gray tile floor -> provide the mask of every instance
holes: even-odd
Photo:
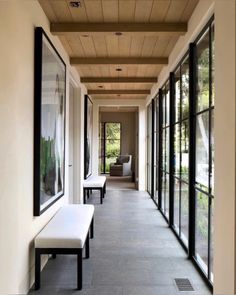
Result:
[[[95,191],[88,201],[95,204],[95,237],[90,244],[90,259],[83,261],[83,291],[76,291],[76,258],[73,256],[58,256],[56,260],[50,260],[42,272],[41,288],[38,292],[31,291],[30,294],[62,294],[103,295],[173,295],[181,294],[206,295],[211,293],[190,261],[186,260],[186,255],[171,231],[168,228],[163,218],[146,192],[128,191],[109,191],[108,189],[103,205],[99,205],[99,196]],[[189,278],[196,292],[178,292],[174,282],[174,278]]]

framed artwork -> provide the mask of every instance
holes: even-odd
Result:
[[[60,198],[64,195],[65,175],[65,116],[66,94],[66,65],[44,31],[40,26],[35,29],[35,60],[34,93],[34,216],[39,216]]]
[[[88,95],[85,95],[85,100],[84,125],[84,179],[88,178],[92,173],[92,143],[93,117],[93,107],[92,102]]]

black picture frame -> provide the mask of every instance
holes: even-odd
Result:
[[[86,179],[90,176],[92,175],[92,141],[93,133],[92,135],[93,129],[93,105],[92,101],[88,95],[85,95],[84,108],[84,179]]]
[[[34,216],[39,216],[64,195],[65,179],[65,126],[66,104],[66,65],[56,49],[46,34],[42,27],[35,27],[35,34],[34,63],[34,205],[33,210]]]

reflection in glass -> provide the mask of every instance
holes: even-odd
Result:
[[[180,125],[178,124],[177,123],[174,127],[174,175],[178,177],[180,176]]]
[[[181,125],[181,178],[186,181],[188,181],[189,167],[189,122],[188,120],[184,120]]]
[[[209,31],[207,31],[200,40],[198,44],[197,45],[197,112],[199,112],[209,107]]]
[[[178,69],[175,74],[175,118],[174,122],[178,122],[180,119],[180,93],[181,89],[180,84],[180,69]]]
[[[162,172],[162,183],[161,198],[161,206],[162,212],[164,212],[165,204],[165,199],[166,185],[166,181],[165,174],[166,173]]]
[[[164,213],[167,218],[169,218],[169,174],[166,174],[165,192],[165,204]]]
[[[187,57],[184,61],[181,67],[181,74],[182,92],[182,119],[186,119],[189,115],[189,58]]]
[[[169,128],[170,130],[169,126],[168,128],[166,128],[165,132],[166,136],[166,140],[165,149],[166,149],[165,156],[166,154],[165,161],[165,171],[169,172],[169,157],[170,153],[169,152],[169,144],[170,146],[169,138],[170,134],[169,130],[170,132]]]
[[[209,162],[209,114],[210,113],[206,112],[197,116],[196,121],[196,181],[202,188],[204,187],[208,188],[208,184]]]
[[[195,232],[195,254],[198,261],[203,270],[207,273],[208,255],[208,196],[203,193],[196,190],[196,211]]]
[[[188,246],[188,234],[189,226],[188,228],[189,220],[189,194],[188,185],[182,182],[181,185],[181,237],[185,244]]]
[[[180,196],[179,198],[180,192],[179,194],[180,190],[180,181],[176,178],[174,178],[174,226],[178,233],[179,229],[179,217],[180,201]]]
[[[163,129],[162,132],[162,169],[165,170],[166,170],[166,153],[165,155],[166,151],[166,129]]]

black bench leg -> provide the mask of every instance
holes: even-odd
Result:
[[[85,205],[86,203],[86,188],[83,188],[83,199]]]
[[[81,290],[82,288],[82,276],[83,278],[82,273],[82,249],[79,249],[79,254],[77,256],[77,286],[78,290]]]
[[[103,204],[103,188],[100,188],[100,204]]]
[[[90,256],[89,241],[89,233],[88,233],[85,244],[85,257],[87,260]]]
[[[52,258],[55,259],[56,259],[56,254],[52,254]]]
[[[104,189],[104,194],[106,194],[106,182],[105,180]]]
[[[41,289],[40,288],[40,279],[41,263],[41,257],[40,253],[38,249],[35,249],[35,290]]]
[[[94,217],[93,217],[91,222],[90,229],[90,238],[93,239],[94,237]]]

